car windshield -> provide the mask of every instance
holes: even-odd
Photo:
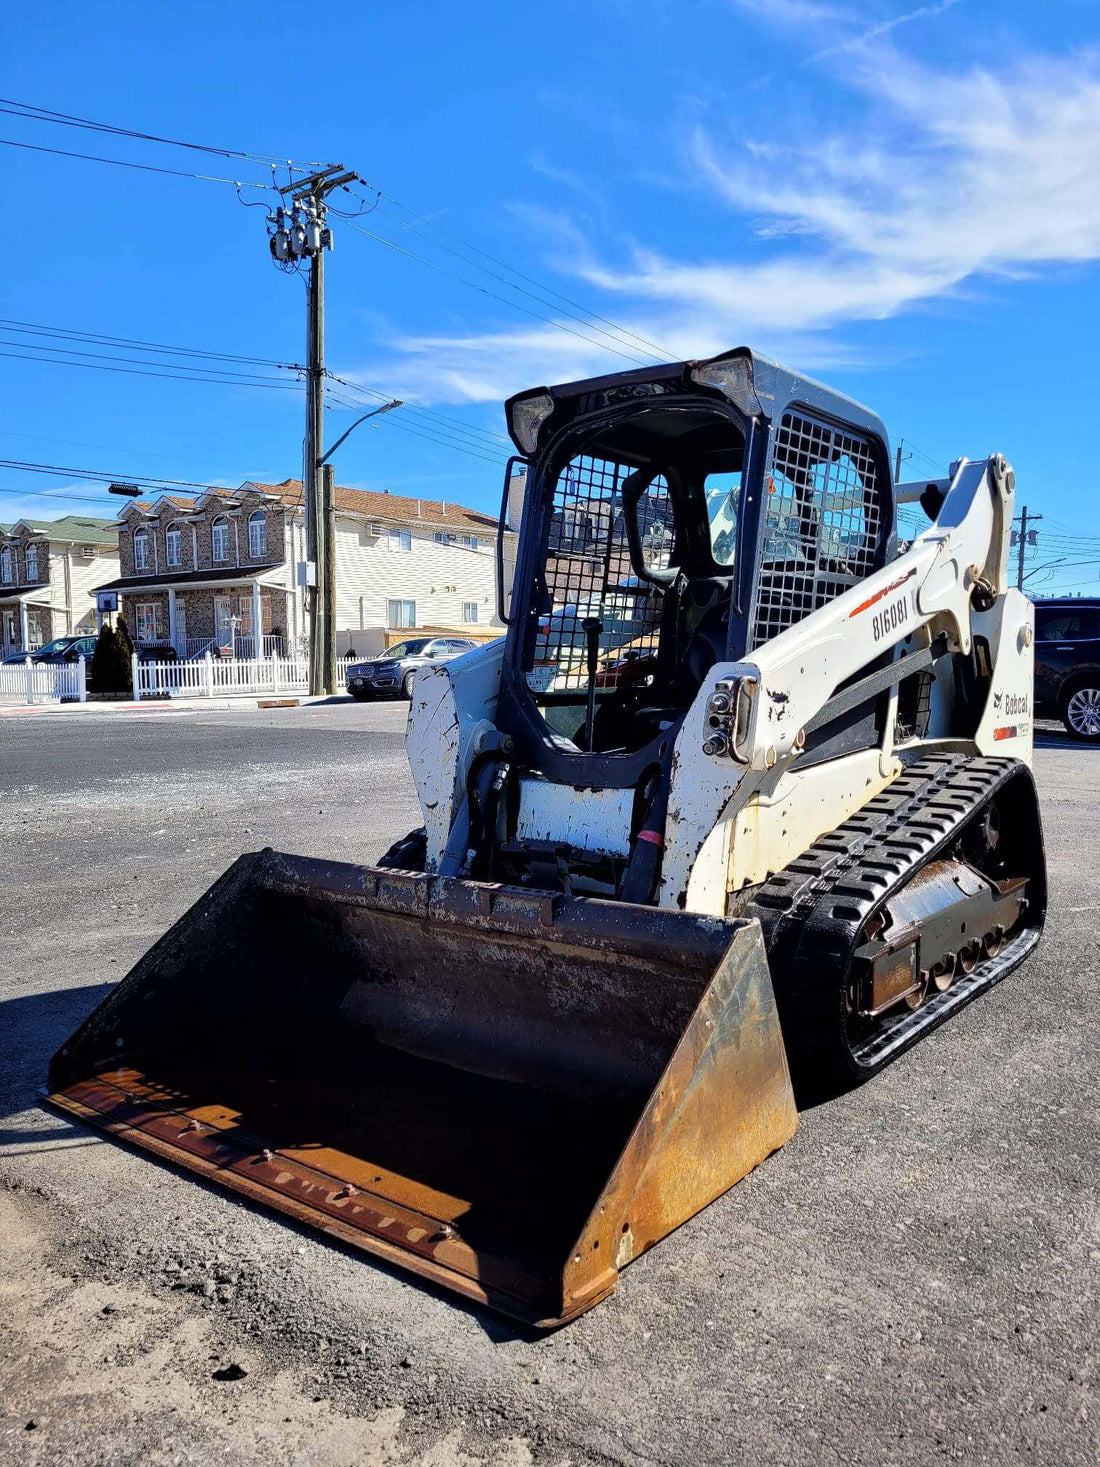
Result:
[[[69,637],[54,640],[41,647],[36,655],[53,654],[61,653],[75,644],[75,639]]]
[[[396,644],[388,648],[382,656],[384,660],[395,660],[406,657],[422,655],[429,639],[415,639]]]

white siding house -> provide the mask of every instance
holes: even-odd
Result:
[[[95,590],[119,573],[118,528],[115,521],[71,514],[55,520],[21,519],[9,526],[0,526],[0,645],[4,653],[31,650],[61,635],[95,630],[97,625]]]
[[[306,641],[306,594],[297,570],[306,559],[301,481],[287,480],[274,485],[248,481],[235,490],[211,489],[189,499],[167,494],[154,501],[132,501],[121,511],[117,528],[122,570],[106,589],[117,590],[137,644],[172,649],[182,658],[231,649],[244,656],[303,648]],[[439,634],[450,632],[488,641],[503,630],[496,608],[495,557],[498,527],[493,517],[448,501],[420,499],[337,487],[335,493],[336,638],[338,652],[378,653],[396,635],[413,629]],[[506,568],[514,558],[515,533],[505,530]]]
[[[338,648],[368,655],[383,648],[388,634],[409,629],[460,632],[467,636],[492,637],[504,631],[496,609],[495,557],[498,528],[495,517],[449,502],[336,487],[336,624]],[[293,602],[288,617],[292,635],[301,638],[305,631],[304,590],[296,584],[295,567],[306,559],[301,481],[290,480],[274,485],[251,483],[241,487],[279,498],[286,508],[286,564]],[[505,562],[514,560],[514,534],[506,531]]]

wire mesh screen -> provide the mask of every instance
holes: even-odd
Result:
[[[882,500],[877,463],[868,439],[791,412],[784,413],[774,440],[765,509],[766,517],[753,620],[752,645],[762,644],[795,624],[867,576],[875,567],[882,526]]]
[[[536,692],[581,690],[587,687],[585,619],[594,618],[600,622],[597,688],[614,687],[630,666],[656,653],[662,599],[659,589],[639,580],[631,563],[624,522],[621,486],[634,467],[580,454],[562,471],[554,488],[544,580],[552,606],[539,617],[530,666],[525,673],[529,688]],[[674,541],[672,514],[666,479],[657,475],[639,501],[637,514],[646,566],[655,570],[669,566]]]

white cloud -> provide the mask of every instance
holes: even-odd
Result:
[[[1052,267],[1100,259],[1100,57],[1090,52],[1059,59],[1032,55],[999,70],[942,71],[910,61],[876,41],[845,57],[843,79],[856,88],[862,114],[848,127],[827,136],[727,140],[701,129],[692,139],[684,166],[698,187],[716,197],[739,218],[743,238],[755,237],[750,257],[677,258],[652,247],[634,246],[623,261],[601,259],[581,241],[571,250],[571,270],[590,290],[570,284],[568,293],[592,297],[594,287],[612,299],[601,311],[677,356],[703,355],[746,341],[814,370],[852,358],[831,334],[845,323],[888,318],[926,302],[967,292],[991,278],[1014,279]],[[607,372],[634,365],[547,326],[397,340],[386,374],[428,400],[486,400],[538,383]],[[770,11],[820,13],[823,7],[784,0]]]

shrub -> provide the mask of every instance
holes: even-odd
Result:
[[[90,669],[92,688],[94,692],[123,693],[131,690],[131,669],[130,658],[123,649],[121,639],[109,624],[104,623],[99,633]]]

